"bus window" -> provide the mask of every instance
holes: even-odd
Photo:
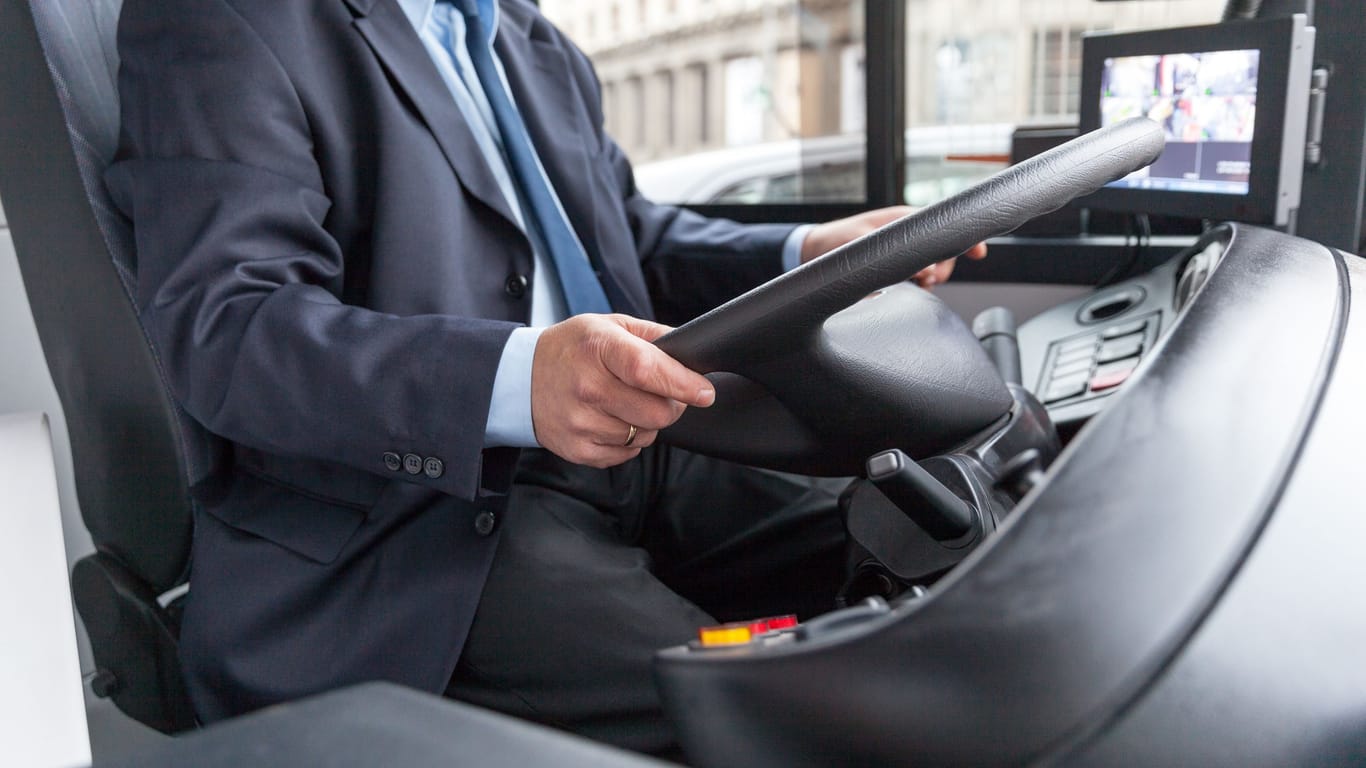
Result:
[[[715,0],[691,3],[656,0],[541,0],[542,10],[591,56],[602,82],[607,129],[634,162],[640,187],[657,201],[688,204],[865,203],[867,92],[865,76],[865,19],[870,0]],[[1111,3],[1092,0],[907,0],[904,36],[906,70],[904,202],[924,207],[984,178],[1007,164],[1013,125],[1077,121],[1081,38],[1085,33],[1210,23],[1219,20],[1226,0],[1153,0],[1141,3]]]
[[[603,86],[607,128],[636,166],[644,188],[658,201],[680,203],[863,202],[866,185],[847,180],[862,171],[866,103],[863,72],[864,0],[801,2],[794,0],[712,0],[692,3],[661,0],[541,0],[542,11],[591,56]]]

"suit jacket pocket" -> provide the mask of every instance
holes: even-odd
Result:
[[[203,504],[205,510],[230,527],[266,540],[319,564],[328,564],[334,562],[367,517],[368,508],[360,504],[329,498],[293,487],[268,476],[238,469],[226,494],[219,501]]]

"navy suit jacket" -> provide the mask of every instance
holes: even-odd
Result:
[[[119,155],[105,178],[118,205],[135,223],[138,309],[177,401],[208,437],[192,445],[197,520],[181,646],[192,701],[205,721],[350,682],[379,678],[440,692],[454,669],[496,545],[496,517],[502,514],[515,451],[481,449],[493,378],[506,337],[529,317],[533,257],[453,100],[410,24],[392,0],[125,0],[119,31],[123,131]],[[786,226],[743,226],[652,203],[637,194],[626,158],[603,130],[599,87],[588,60],[526,0],[505,0],[496,47],[543,163],[593,261],[623,288],[622,311],[677,321],[777,274]],[[410,456],[423,462],[416,475],[399,460]]]

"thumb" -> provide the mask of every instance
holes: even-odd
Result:
[[[633,335],[651,342],[673,330],[673,327],[626,315],[612,315],[610,318]]]

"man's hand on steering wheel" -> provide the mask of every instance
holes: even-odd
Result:
[[[620,315],[580,315],[547,328],[538,341],[532,371],[532,419],[538,443],[570,462],[604,468],[627,461],[654,442],[660,430],[672,425],[687,407],[709,407],[716,397],[711,383],[650,343],[671,329],[657,324]],[[909,206],[895,206],[873,210],[814,226],[803,243],[801,258],[803,264],[914,212]],[[925,289],[946,281],[954,269],[955,257],[925,267],[910,278]],[[977,260],[986,256],[986,245],[980,243],[962,254]]]
[[[862,213],[814,226],[808,234],[802,248],[801,263],[806,263],[836,248],[871,232],[891,222],[913,213],[915,209],[908,206],[891,206]],[[923,288],[929,288],[947,281],[952,273],[956,262],[956,257],[933,264],[914,275],[911,279]],[[987,255],[986,243],[978,243],[962,255],[974,259],[982,259]]]
[[[581,314],[546,328],[536,344],[531,375],[532,424],[539,444],[571,463],[603,468],[626,462],[655,441],[658,431],[674,423],[687,407],[709,407],[716,398],[712,383],[687,368],[650,343],[671,329],[667,326],[623,315]]]

